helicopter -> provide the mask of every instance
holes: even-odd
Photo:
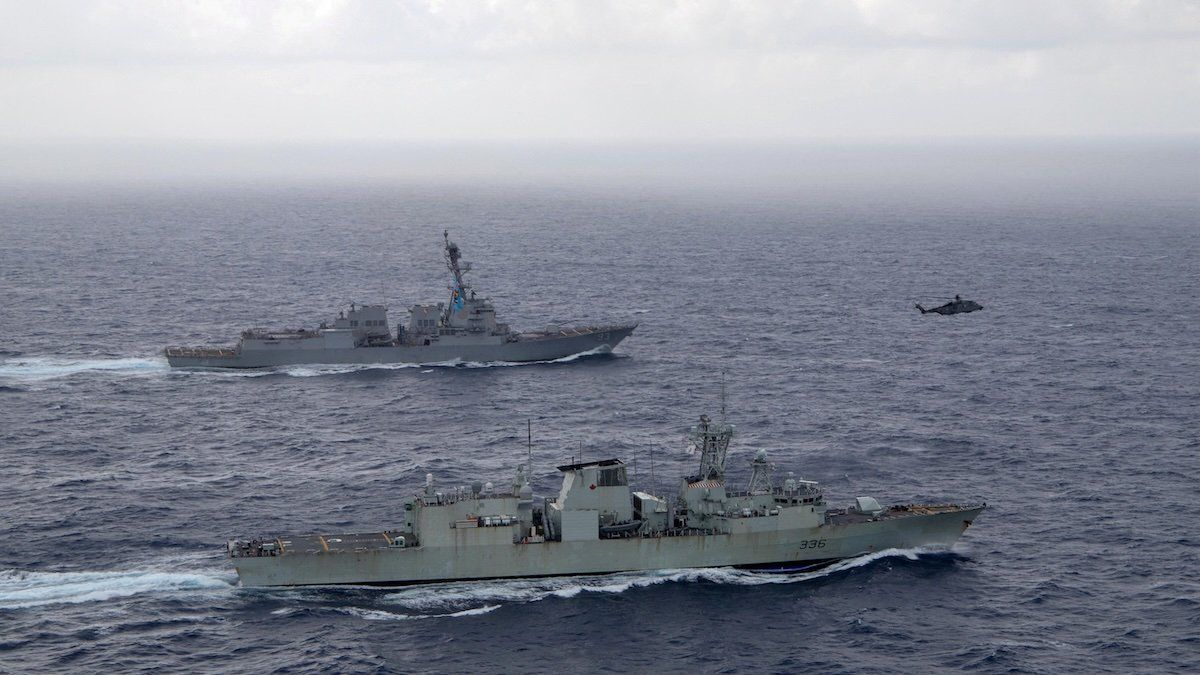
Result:
[[[934,308],[927,309],[918,303],[914,306],[923,314],[932,313],[947,315],[962,313],[967,313],[983,309],[983,305],[971,300],[963,300],[959,295],[955,295],[953,300]]]

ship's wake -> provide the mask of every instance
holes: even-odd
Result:
[[[349,589],[329,587],[260,591],[273,597],[290,601],[287,606],[274,610],[271,614],[281,617],[347,615],[370,621],[402,621],[472,617],[488,614],[506,605],[532,603],[550,599],[568,599],[594,594],[620,594],[636,589],[674,583],[706,583],[733,586],[753,586],[802,583],[828,577],[873,564],[882,559],[899,558],[916,561],[923,555],[945,552],[941,550],[919,549],[890,549],[845,560],[814,571],[790,573],[762,573],[730,568],[684,569],[602,575],[444,583],[413,586],[380,595],[364,587]],[[332,604],[344,593],[352,593],[350,604]]]
[[[551,360],[513,362],[509,361],[468,361],[460,359],[419,363],[374,363],[352,364],[309,364],[271,367],[258,369],[180,369],[172,372],[192,375],[226,377],[257,377],[272,376],[311,377],[348,374],[365,371],[375,371],[420,369],[423,374],[441,369],[479,369],[547,365],[569,363],[582,359],[612,354],[611,348],[603,346],[597,348]]]
[[[197,572],[139,571],[84,572],[40,572],[13,570],[0,571],[0,609],[19,609],[50,605],[98,602],[144,594],[211,593],[215,594],[231,592],[236,587],[231,579]]]
[[[405,621],[444,618],[450,618],[482,615],[498,609],[500,605],[496,604],[443,613],[400,613],[377,609],[352,606],[329,608],[329,611],[352,616],[369,621]],[[284,617],[292,617],[304,614],[313,613],[313,610],[300,607],[286,607],[272,611],[272,615]]]
[[[481,362],[456,359],[448,361],[424,364],[425,367],[483,368],[531,366],[567,363],[591,357],[611,355],[612,351],[611,347],[605,345],[593,349],[551,360],[525,361],[518,362],[508,361],[493,361]]]
[[[0,380],[29,381],[38,381],[98,372],[111,374],[143,376],[161,374],[170,370],[165,358],[122,358],[76,359],[49,357],[25,357],[0,360]]]
[[[376,595],[377,591],[365,589],[350,591],[356,596],[365,591],[373,600],[368,607],[342,605],[330,597],[331,588],[252,590],[249,597],[299,600],[302,605],[284,607],[271,612],[278,616],[333,612],[369,620],[413,620],[469,617],[487,614],[507,604],[525,604],[554,598],[567,599],[590,594],[620,594],[636,589],[672,583],[706,583],[736,586],[753,586],[807,582],[863,567],[885,558],[916,559],[933,551],[925,549],[891,549],[845,560],[814,571],[790,573],[762,573],[729,568],[684,569],[602,575],[431,584],[408,587],[403,590]],[[143,596],[158,597],[231,597],[238,589],[234,576],[224,570],[181,570],[165,569],[114,571],[53,572],[0,570],[0,610],[13,610],[55,605],[82,604]]]
[[[603,346],[552,360],[514,362],[506,361],[466,361],[459,359],[425,363],[309,364],[247,369],[195,368],[172,369],[164,357],[130,357],[126,358],[74,359],[58,357],[26,357],[0,360],[0,381],[33,382],[97,373],[118,376],[159,376],[230,377],[253,378],[270,376],[313,377],[348,374],[363,371],[421,369],[423,373],[436,369],[478,369],[561,364],[611,354],[611,348]]]
[[[572,598],[586,594],[619,594],[635,589],[671,583],[707,583],[738,586],[752,586],[801,583],[832,576],[888,558],[902,558],[916,561],[923,555],[934,553],[932,549],[889,549],[841,561],[814,571],[787,573],[765,573],[729,568],[682,569],[605,575],[452,583],[416,586],[386,595],[382,601],[425,616],[472,616],[471,612],[485,613],[504,603],[531,603],[553,598]]]

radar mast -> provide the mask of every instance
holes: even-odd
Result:
[[[723,422],[714,424],[707,415],[701,415],[698,425],[692,427],[690,434],[691,441],[695,448],[701,452],[699,480],[722,480],[724,476],[725,465],[729,444],[734,433],[734,426]]]
[[[451,293],[447,308],[443,316],[443,324],[448,325],[450,318],[454,312],[462,308],[466,300],[465,295],[469,286],[464,279],[464,273],[471,270],[470,262],[461,261],[461,253],[458,245],[448,239],[448,228],[444,233],[444,258],[455,282],[449,288]]]

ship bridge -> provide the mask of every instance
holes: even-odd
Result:
[[[633,522],[632,502],[625,464],[621,460],[613,458],[586,462],[579,462],[558,466],[558,470],[563,473],[563,482],[558,497],[552,501],[547,500],[546,511],[553,528],[560,534],[563,541],[580,540],[593,540],[599,538],[601,531],[617,525]]]

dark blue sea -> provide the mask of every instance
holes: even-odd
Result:
[[[190,180],[178,178],[12,182],[0,188],[0,666],[4,672],[986,672],[1196,672],[1200,661],[1200,151],[1194,141],[1112,144],[796,147],[766,152],[771,169],[756,176],[754,152],[664,150],[670,161],[584,147],[569,172],[450,172]],[[635,482],[668,491],[696,459],[684,451],[684,432],[701,413],[717,414],[724,373],[729,420],[737,425],[731,480],[744,481],[755,449],[767,448],[779,469],[822,482],[835,506],[869,494],[883,502],[986,501],[990,507],[951,552],[888,551],[803,575],[763,575],[725,569],[373,589],[252,590],[239,588],[222,552],[228,538],[277,532],[376,530],[395,522],[399,504],[431,472],[440,486],[507,480],[524,457],[526,420],[532,422],[538,493],[557,490],[555,466],[574,454],[632,461]],[[518,328],[584,321],[637,320],[640,328],[612,354],[530,365],[466,363],[415,367],[294,367],[252,372],[174,372],[159,355],[164,344],[229,343],[244,327],[314,325],[350,302],[388,302],[397,321],[411,302],[445,300],[448,279],[439,254],[443,227],[475,264],[473,283]],[[985,310],[957,316],[920,315],[913,303],[934,304],[958,292]]]

